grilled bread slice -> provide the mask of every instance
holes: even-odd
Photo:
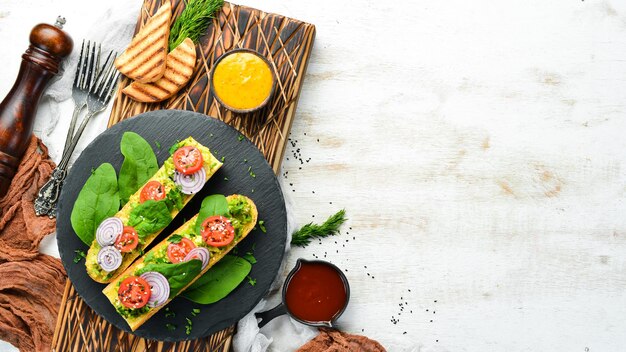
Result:
[[[125,309],[121,303],[118,296],[119,284],[125,279],[130,276],[137,276],[138,272],[146,265],[145,260],[151,256],[156,258],[166,252],[169,244],[169,239],[175,235],[181,236],[191,239],[198,246],[202,246],[210,250],[210,258],[208,264],[202,271],[179,291],[177,295],[181,293],[212,267],[216,263],[220,260],[248,235],[255,228],[258,217],[258,211],[253,201],[248,197],[241,195],[229,195],[227,199],[229,206],[244,203],[241,211],[248,215],[246,223],[241,223],[241,228],[239,233],[231,243],[223,247],[213,247],[206,245],[203,241],[202,237],[193,232],[193,228],[196,223],[197,215],[188,221],[139,259],[114,281],[112,282],[102,291],[109,300],[126,321],[130,327],[132,331],[136,330],[152,316],[169,303],[175,297],[171,297],[165,302],[157,307],[151,308],[146,306],[142,309]],[[124,311],[131,314],[122,314]]]
[[[158,80],[152,83],[146,83],[134,82],[121,91],[134,100],[146,103],[159,102],[169,98],[175,94],[186,85],[193,73],[196,59],[195,45],[190,38],[187,38],[167,55],[165,74]]]
[[[172,13],[172,9],[170,1],[166,0],[161,6],[155,15],[151,17],[134,37],[126,50],[115,61],[116,68],[124,75],[139,82],[153,82],[161,78],[165,71],[166,67],[166,59],[168,51],[168,41],[170,30],[170,24]]]

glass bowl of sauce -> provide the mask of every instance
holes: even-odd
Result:
[[[270,64],[266,57],[253,50],[247,49],[236,49],[225,53],[217,59],[211,71],[210,78],[210,88],[211,92],[221,105],[234,112],[241,113],[249,113],[260,109],[266,105],[272,97],[275,87],[275,77]]]
[[[345,310],[349,302],[350,290],[347,279],[341,270],[331,263],[319,260],[310,261],[302,259],[298,259],[297,263],[288,275],[283,286],[282,295],[282,303],[268,311],[256,314],[257,318],[261,318],[258,327],[262,327],[277,316],[287,314],[300,323],[311,326],[333,328],[337,320]]]

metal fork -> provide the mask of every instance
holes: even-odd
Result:
[[[99,59],[96,59],[96,71],[92,70],[86,71],[91,73],[84,77],[88,80],[93,77],[86,95],[86,103],[88,111],[87,115],[83,119],[77,131],[73,132],[77,120],[73,117],[68,136],[69,144],[66,142],[63,155],[61,160],[53,172],[51,178],[39,191],[34,204],[35,212],[37,216],[48,215],[51,219],[56,216],[57,203],[61,188],[66,175],[66,169],[72,154],[86,126],[91,118],[96,114],[104,110],[108,104],[116,87],[116,83],[120,73],[114,67],[115,53],[110,52],[102,68],[98,70]]]
[[[80,54],[76,69],[72,90],[72,98],[74,102],[74,109],[70,125],[64,146],[63,155],[65,155],[73,137],[77,119],[82,109],[86,106],[88,93],[93,83],[93,79],[98,73],[99,64],[101,48],[98,44],[97,55],[95,42],[91,46],[91,41],[87,41],[87,44],[85,48],[85,41],[83,40]]]
[[[115,53],[110,52],[102,68],[88,93],[87,102],[88,113],[83,119],[70,144],[67,151],[63,156],[57,168],[61,168],[65,169],[78,142],[86,126],[91,118],[96,114],[104,110],[107,106],[111,98],[116,87],[115,83],[119,77],[119,72],[114,68]]]

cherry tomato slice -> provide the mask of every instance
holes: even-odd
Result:
[[[201,232],[203,239],[208,245],[216,247],[222,247],[231,243],[234,239],[235,232],[230,220],[222,216],[211,216],[202,223]]]
[[[176,150],[173,155],[173,160],[176,170],[186,175],[190,175],[198,171],[203,165],[203,161],[202,154],[198,148],[191,146],[185,146]]]
[[[131,276],[122,281],[118,290],[118,297],[120,301],[125,307],[135,309],[144,307],[148,302],[151,295],[151,289],[149,284],[143,278],[136,276]]]
[[[161,183],[153,180],[147,183],[142,189],[140,195],[140,203],[143,203],[148,200],[154,200],[156,201],[164,199],[166,195],[165,189]]]
[[[183,237],[179,243],[169,243],[167,250],[167,256],[171,263],[179,263],[183,261],[186,256],[192,249],[196,247],[194,243],[189,239]]]
[[[120,252],[125,253],[130,252],[136,248],[138,244],[138,235],[136,231],[133,227],[129,226],[125,226],[122,233],[116,238],[114,245]]]

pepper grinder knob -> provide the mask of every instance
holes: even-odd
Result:
[[[54,25],[46,24],[38,24],[32,30],[29,37],[30,45],[22,57],[22,61],[18,75],[12,89],[0,104],[0,197],[4,196],[19,165],[21,159],[30,141],[38,104],[43,92],[51,80],[59,71],[61,61],[71,53],[73,46],[73,42],[70,36],[61,29],[65,21],[61,16]]]

